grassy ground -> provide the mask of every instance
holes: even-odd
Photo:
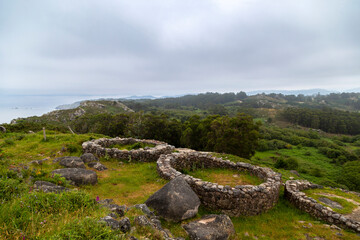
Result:
[[[54,195],[48,195],[30,192],[26,187],[17,194],[15,187],[28,186],[26,181],[16,180],[0,179],[5,187],[12,186],[9,198],[2,200],[0,207],[0,239],[41,239],[75,239],[74,235],[81,236],[76,239],[94,239],[90,236],[103,234],[104,239],[116,239],[116,235],[107,228],[98,225],[97,220],[105,214],[104,210],[94,207],[89,203],[97,197],[100,199],[111,198],[118,204],[132,205],[142,203],[152,194],[162,187],[167,182],[158,176],[155,163],[127,163],[114,160],[101,159],[102,163],[107,166],[108,170],[101,172],[97,171],[99,183],[94,186],[79,187],[78,205],[71,207],[73,197],[64,195],[63,200],[64,204],[56,208]],[[278,204],[268,212],[257,216],[248,216],[232,218],[237,233],[234,239],[307,239],[307,236],[314,237],[322,237],[326,239],[360,239],[356,234],[345,231],[341,231],[342,236],[338,236],[336,231],[290,205],[281,195]],[[30,165],[27,175],[46,178],[48,173],[60,166],[51,162],[55,157],[72,155],[78,157],[81,153],[81,142],[102,136],[93,134],[79,135],[61,134],[53,132],[47,132],[47,141],[43,140],[42,132],[34,134],[4,134],[0,136],[0,173],[24,164],[28,165],[31,160],[48,159],[42,166]],[[269,157],[277,154],[275,152],[261,155],[257,154],[252,160],[245,160],[232,155],[216,154],[226,159],[248,162],[265,166],[274,166]],[[234,172],[210,170],[200,177],[206,180],[208,174],[211,181],[220,182],[220,178],[233,177]],[[168,228],[177,236],[186,236],[181,224],[167,223],[163,221],[163,225]],[[159,236],[155,233],[143,228],[143,232],[133,233],[140,239],[146,237],[153,240]],[[200,207],[197,219],[203,215],[216,212]],[[133,210],[126,215],[132,219],[140,213]],[[286,177],[294,176],[286,170],[281,170]],[[54,206],[53,210],[43,211],[50,208],[50,206]],[[292,154],[286,151],[281,154]],[[35,193],[40,200],[34,198]],[[297,153],[303,154],[304,149]]]
[[[225,169],[198,169],[194,171],[189,171],[186,173],[194,177],[199,178],[206,181],[217,183],[221,185],[228,185],[232,187],[234,187],[237,185],[258,185],[262,183],[263,181],[259,178],[257,176],[251,175],[245,172],[240,172],[235,170]]]
[[[343,208],[344,209],[340,209],[332,208],[334,212],[335,211],[342,214],[348,214],[352,212],[353,210],[357,208],[360,203],[360,197],[356,195],[351,193],[347,193],[337,189],[323,188],[325,189],[309,189],[304,191],[308,196],[313,198],[317,200],[319,203],[323,205],[331,208],[332,207],[325,204],[320,201],[319,200],[320,197],[325,197],[331,200],[339,203]],[[358,204],[354,204],[354,203],[358,203]],[[348,201],[351,200],[353,201]]]
[[[138,143],[122,145],[118,144],[115,144],[109,147],[110,148],[117,148],[121,150],[133,150],[147,147],[151,148],[156,146],[154,144],[150,144],[139,142]]]

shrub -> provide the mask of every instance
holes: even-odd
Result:
[[[292,170],[296,170],[298,168],[299,164],[297,160],[298,159],[296,159],[292,157],[291,157],[286,160],[287,164],[288,165],[286,169]]]
[[[66,148],[69,153],[75,153],[80,152],[82,151],[81,146],[77,145],[78,144],[68,143],[70,144],[66,144]]]
[[[306,156],[311,156],[313,154],[309,151],[307,151],[303,154]]]
[[[10,145],[8,146],[13,145],[15,144],[15,143],[13,139],[12,138],[8,138],[4,140],[4,145]]]
[[[279,157],[274,165],[275,168],[279,169],[283,168],[281,169],[286,169],[288,167],[287,162],[283,159],[285,158],[281,157],[280,158]]]
[[[360,157],[360,149],[356,149],[352,152],[359,157]]]
[[[343,168],[339,177],[339,182],[348,186],[350,190],[354,190],[359,191],[360,189],[360,161],[351,161],[353,162],[348,162],[343,165]]]
[[[285,159],[282,157],[279,157],[275,163],[274,167],[280,169],[280,168],[290,170],[295,170],[297,169],[299,165],[297,159],[290,157]]]
[[[317,177],[321,177],[322,175],[321,170],[318,168],[314,168],[310,170],[310,175]]]

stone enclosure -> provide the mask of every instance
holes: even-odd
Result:
[[[304,190],[318,188],[322,188],[322,186],[310,183],[310,182],[302,180],[291,180],[286,182],[285,187],[285,197],[294,205],[300,209],[308,213],[316,218],[323,220],[331,224],[334,224],[338,226],[343,228],[347,228],[355,231],[360,233],[360,222],[355,221],[345,216],[334,211],[330,208],[326,207],[319,203],[314,199],[305,195]]]
[[[215,210],[220,210],[224,213],[230,216],[251,215],[256,215],[265,212],[275,205],[279,196],[279,190],[281,183],[281,174],[275,172],[269,168],[258,167],[247,163],[240,162],[236,163],[211,156],[208,152],[181,152],[164,155],[161,155],[157,162],[157,170],[161,177],[170,180],[182,174],[184,178],[198,196],[203,204],[208,207]],[[240,172],[247,172],[257,176],[265,182],[257,186],[251,185],[241,185],[234,187],[220,185],[216,183],[207,182],[189,175],[185,175],[180,172],[183,169],[190,169],[194,167],[203,168],[225,168],[237,170]]]
[[[153,140],[142,140],[130,138],[114,138],[110,139],[104,138],[94,140],[82,143],[82,146],[84,153],[91,153],[95,154],[100,157],[108,156],[112,158],[123,160],[145,162],[152,162],[157,161],[161,154],[167,154],[171,153],[175,149],[174,146],[169,145],[164,142]],[[134,150],[122,150],[115,148],[110,148],[111,146],[116,144],[123,145],[133,144],[138,142],[156,145],[152,148],[147,147]]]

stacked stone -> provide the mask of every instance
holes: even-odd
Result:
[[[294,205],[300,209],[319,219],[323,220],[331,224],[334,224],[338,226],[343,228],[347,228],[355,231],[360,233],[360,223],[353,220],[349,219],[345,216],[334,211],[331,208],[323,206],[314,199],[308,196],[302,191],[308,189],[318,188],[322,188],[322,186],[314,184],[304,180],[291,180],[286,182],[285,187],[285,197]]]
[[[108,156],[112,158],[123,160],[131,160],[143,162],[150,162],[155,161],[163,154],[169,154],[175,149],[174,146],[169,145],[164,142],[153,140],[144,140],[129,138],[114,138],[112,139],[102,138],[100,139],[94,140],[82,143],[82,146],[84,153],[92,153],[100,157]],[[116,148],[108,148],[111,146],[116,144],[123,145],[133,144],[138,142],[148,144],[152,144],[156,147],[149,148],[147,147],[134,150],[120,150]]]
[[[203,204],[211,209],[220,210],[224,213],[230,216],[253,215],[260,214],[272,208],[278,200],[279,190],[281,183],[281,174],[275,172],[268,168],[257,167],[247,163],[240,162],[236,163],[211,156],[211,154],[206,152],[181,152],[161,156],[157,162],[157,170],[160,176],[169,180],[183,174],[177,170],[197,168],[224,168],[247,172],[251,174],[255,175],[264,180],[264,183],[257,186],[251,185],[240,185],[233,187],[220,185],[216,183],[209,182],[187,175],[183,175],[184,178],[198,196]]]

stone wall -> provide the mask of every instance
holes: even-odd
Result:
[[[159,174],[164,178],[170,180],[182,174],[187,182],[197,194],[204,205],[215,210],[220,210],[224,213],[230,216],[255,215],[262,213],[272,208],[277,202],[279,194],[279,188],[281,184],[281,174],[275,172],[269,168],[258,167],[247,163],[239,162],[236,163],[211,156],[210,153],[202,152],[182,152],[165,155],[161,155],[157,163],[157,169]],[[257,176],[265,182],[257,186],[251,185],[241,185],[234,187],[220,185],[216,183],[207,182],[189,175],[185,175],[177,170],[190,169],[194,167],[209,168],[225,168],[238,170],[240,174],[244,171]]]
[[[114,138],[112,139],[102,138],[100,139],[94,140],[82,143],[82,146],[84,153],[92,153],[100,157],[108,156],[112,158],[123,160],[127,160],[145,162],[157,161],[161,154],[167,154],[171,153],[175,149],[174,146],[169,145],[164,142],[153,140],[144,140],[129,138]],[[148,144],[152,144],[156,147],[147,147],[134,150],[122,150],[115,148],[111,148],[109,147],[116,144],[123,145],[133,144],[137,142],[140,142]]]
[[[322,186],[310,183],[310,182],[302,180],[291,180],[286,182],[285,187],[285,197],[294,205],[300,209],[319,219],[323,220],[331,224],[334,224],[340,227],[345,228],[351,229],[357,232],[360,232],[360,223],[352,220],[343,215],[336,212],[331,209],[331,208],[323,206],[314,199],[308,196],[302,191],[308,189],[321,188]]]

